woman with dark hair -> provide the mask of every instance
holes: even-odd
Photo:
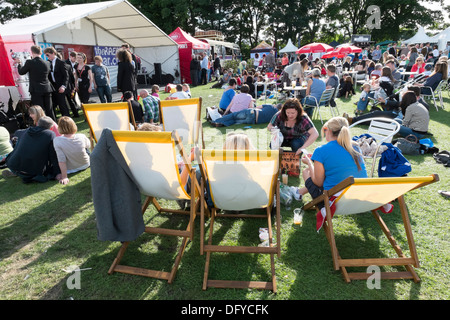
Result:
[[[134,99],[138,100],[137,99],[136,84],[136,80],[135,76],[134,67],[132,63],[132,58],[131,53],[127,50],[117,50],[117,57],[119,61],[118,65],[117,84],[117,91],[122,92],[131,91],[134,95]]]
[[[291,98],[286,100],[280,111],[274,115],[267,128],[268,130],[272,130],[275,126],[279,129],[283,136],[283,141],[282,146],[286,146],[291,147],[293,152],[297,154],[301,154],[301,149],[306,148],[312,144],[319,136],[318,132],[314,125],[303,109],[299,100],[295,98]]]
[[[76,91],[78,92],[81,103],[88,103],[93,86],[94,80],[92,72],[90,67],[86,64],[87,62],[87,58],[85,54],[81,52],[77,52],[77,58],[76,56],[77,64],[75,75],[75,83]]]
[[[428,110],[420,103],[417,101],[417,97],[415,93],[411,91],[408,91],[403,94],[402,99],[400,103],[400,107],[404,116],[402,120],[396,119],[401,125],[399,135],[405,137],[409,135],[413,135],[420,139],[427,133],[430,119]]]

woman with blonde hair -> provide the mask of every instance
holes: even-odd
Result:
[[[246,134],[242,133],[237,133],[233,132],[228,134],[227,135],[225,143],[224,141],[223,149],[228,150],[254,150],[255,148],[250,140]]]
[[[307,168],[303,170],[302,176],[305,182],[305,187],[299,189],[300,194],[303,195],[309,192],[313,199],[321,195],[324,190],[329,190],[345,179],[351,176],[358,178],[367,178],[366,168],[362,156],[357,149],[356,143],[352,141],[351,135],[347,119],[340,117],[334,117],[326,122],[322,128],[321,132],[323,137],[328,141],[326,144],[316,148],[311,157],[307,156],[302,156],[302,162],[306,164]]]
[[[40,106],[36,105],[30,106],[28,110],[30,118],[33,120],[33,126],[37,126],[37,124],[40,118],[41,118],[46,115],[45,114],[44,110]],[[58,130],[58,126],[54,121],[53,124],[50,130],[54,132],[56,136],[60,136],[61,135]]]

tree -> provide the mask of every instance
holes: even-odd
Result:
[[[4,0],[0,0],[0,23],[4,24],[6,22],[13,19],[21,19],[43,12],[56,8],[56,6],[54,2],[43,0],[10,0],[6,1]]]

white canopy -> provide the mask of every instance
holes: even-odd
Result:
[[[299,49],[292,43],[291,39],[289,39],[287,44],[284,48],[279,51],[281,53],[290,53],[295,52]]]
[[[431,37],[430,37],[425,33],[425,29],[423,27],[419,27],[419,28],[416,34],[411,38],[403,41],[403,43],[408,44],[412,44],[433,42]]]
[[[133,48],[172,45],[177,46],[177,44],[126,0],[116,0],[110,1],[64,6],[20,20],[15,20],[0,27],[1,36],[22,35],[42,35],[43,40],[64,43],[90,45],[111,45],[110,41],[111,36],[117,39],[117,43],[129,43]],[[85,28],[95,28],[96,36],[87,35]],[[110,37],[102,37],[106,33]]]
[[[447,43],[450,42],[450,27],[449,27],[431,38],[433,40],[429,42],[436,42],[438,45],[438,49],[443,51],[447,49]]]

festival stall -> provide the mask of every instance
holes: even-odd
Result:
[[[200,40],[193,37],[178,27],[173,32],[169,34],[169,37],[175,41],[178,45],[180,64],[181,82],[186,83],[192,83],[190,76],[190,63],[192,59],[192,54],[198,55],[201,52],[208,52],[210,49],[210,45]]]
[[[86,53],[88,60],[88,64],[93,64],[93,58],[97,55],[102,56],[104,65],[108,67],[111,77],[111,86],[116,86],[117,63],[116,52],[123,43],[129,43],[131,50],[141,59],[141,73],[147,78],[156,73],[175,75],[179,72],[178,46],[175,42],[126,0],[108,1],[64,6],[23,19],[15,20],[0,26],[0,34],[3,39],[13,76],[16,76],[16,86],[7,86],[0,90],[0,102],[8,101],[11,93],[15,101],[24,99],[18,91],[22,78],[17,79],[16,70],[12,56],[19,56],[23,61],[30,56],[30,46],[38,43],[42,48],[53,46],[62,56],[64,60],[68,58],[69,52],[73,51]],[[11,75],[1,72],[0,77],[1,81]]]

